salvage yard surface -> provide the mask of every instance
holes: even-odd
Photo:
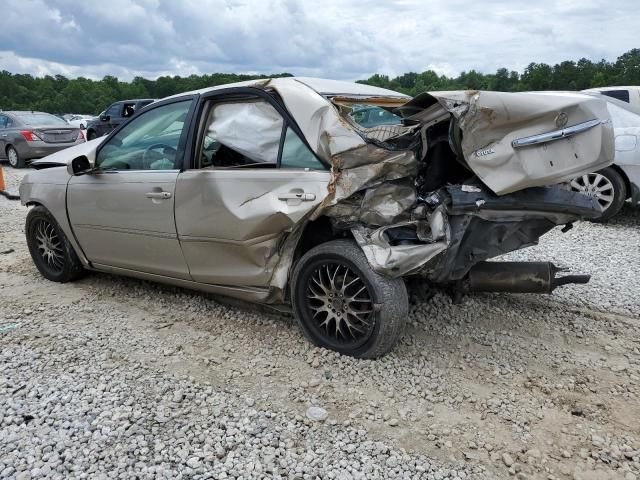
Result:
[[[588,285],[562,287],[552,296],[481,294],[465,297],[458,306],[441,290],[431,296],[414,294],[407,331],[392,353],[378,360],[358,360],[312,347],[302,336],[292,318],[258,308],[197,293],[114,276],[92,274],[73,284],[56,284],[43,279],[31,261],[24,239],[25,206],[0,198],[0,478],[136,477],[197,478],[451,478],[640,479],[640,210],[627,207],[607,225],[580,223],[564,235],[558,228],[542,238],[539,246],[511,254],[510,259],[551,261],[594,276]],[[14,193],[24,172],[4,168],[8,189]],[[325,422],[306,418],[307,408],[316,405],[328,411]]]

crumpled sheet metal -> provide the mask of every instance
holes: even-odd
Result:
[[[414,225],[423,237],[426,231],[430,231],[431,242],[422,244],[400,245],[391,246],[386,239],[384,233],[390,227],[383,227],[373,231],[363,228],[355,228],[351,230],[355,240],[362,249],[371,267],[378,273],[392,277],[399,277],[419,271],[439,254],[446,250],[449,244],[445,215],[442,210],[436,210],[429,221],[412,221],[399,223],[393,226]]]
[[[350,197],[357,192],[379,185],[383,183],[410,177],[417,175],[418,163],[412,150],[390,151],[370,144],[347,151],[335,156],[332,161],[332,177],[328,187],[328,194],[313,214],[312,219],[318,218],[326,208],[337,204],[341,201]],[[391,195],[392,191],[388,189],[387,193]]]
[[[511,93],[469,90],[448,92],[430,92],[421,94],[400,108],[407,116],[416,119],[433,111],[433,105],[436,101],[456,118],[463,133],[461,151],[470,167],[498,196],[534,186],[556,184],[568,180],[592,167],[596,170],[613,162],[613,133],[605,102],[584,94],[568,92],[541,92]],[[589,121],[595,119],[603,119],[603,123],[574,137],[545,143],[540,145],[514,149],[511,144],[513,140],[556,130]]]
[[[367,144],[340,114],[336,106],[301,82],[297,81],[291,81],[283,82],[273,78],[265,87],[273,88],[282,98],[287,109],[296,120],[310,147],[321,158],[331,164],[334,156],[346,151],[354,149]]]

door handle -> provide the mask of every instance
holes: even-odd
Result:
[[[286,193],[278,193],[278,199],[284,201],[290,200],[313,201],[316,199],[316,195],[314,193],[296,192],[290,192]]]
[[[171,198],[171,193],[166,191],[161,191],[159,192],[148,192],[144,195],[148,198],[153,199],[167,199]]]

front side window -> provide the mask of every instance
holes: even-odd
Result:
[[[95,164],[101,169],[108,170],[112,169],[123,170],[171,170],[177,168],[177,157],[181,138],[185,132],[185,123],[192,101],[188,100],[164,105],[142,113],[109,139],[99,152]]]
[[[120,117],[121,110],[122,106],[122,104],[115,104],[111,106],[110,106],[106,112],[105,115],[110,116],[108,117],[115,118]]]

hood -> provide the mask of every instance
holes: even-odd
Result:
[[[107,137],[105,136],[64,149],[30,163],[31,166],[36,169],[42,169],[60,166],[65,166],[74,159],[81,156],[86,156],[91,159],[96,149]]]

